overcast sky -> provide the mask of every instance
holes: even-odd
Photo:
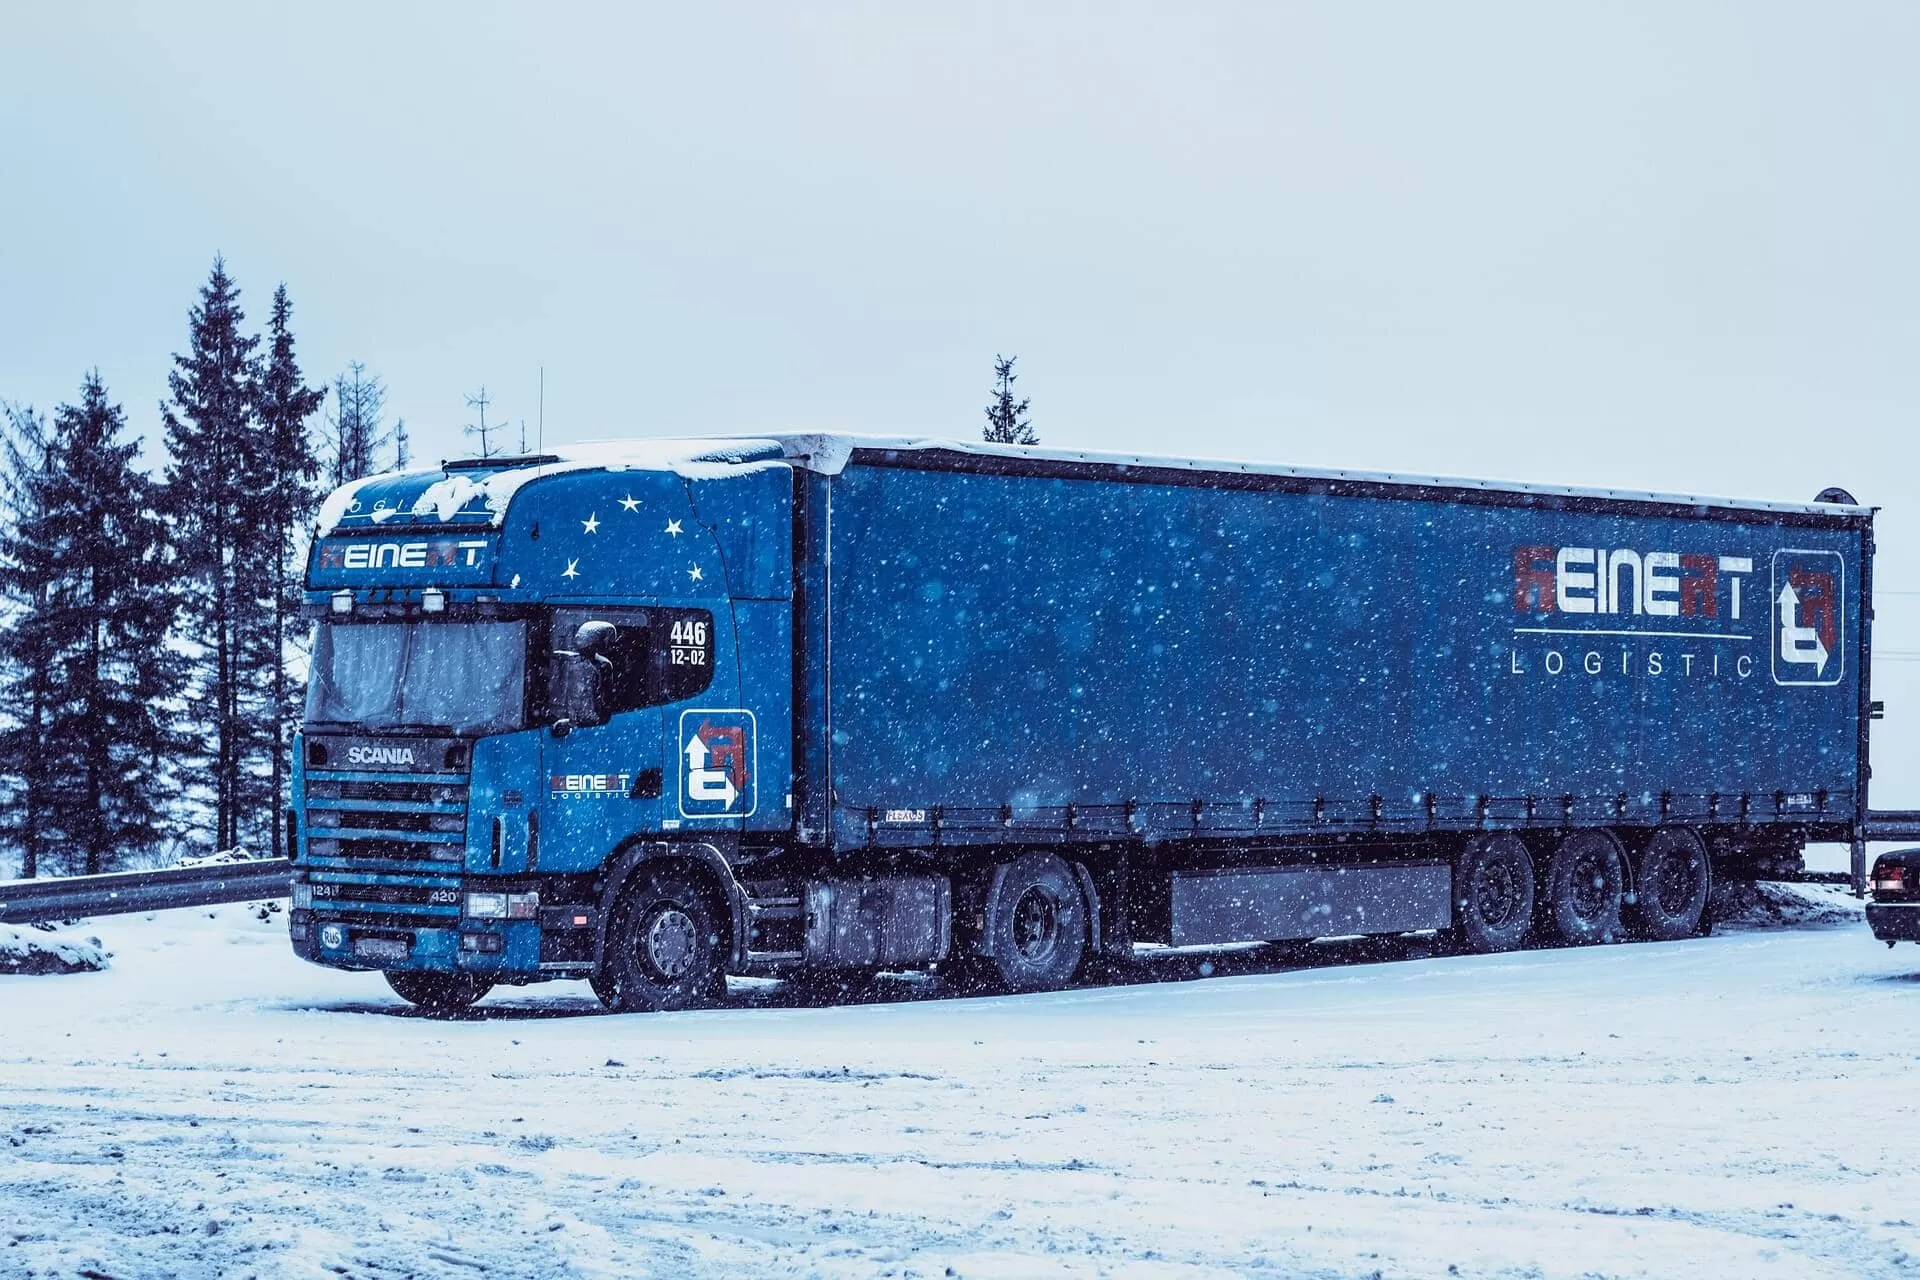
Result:
[[[465,452],[466,395],[487,387],[498,419],[535,422],[542,365],[548,441],[640,434],[818,429],[976,436],[996,351],[1014,355],[1046,444],[1796,499],[1837,483],[1880,505],[1881,644],[1920,655],[1920,505],[1913,426],[1920,385],[1920,75],[1920,5],[1905,3],[1320,4],[422,5],[95,5],[66,1],[0,10],[0,397],[50,407],[97,365],[140,433],[156,440],[167,369],[214,254],[224,254],[258,323],[277,281],[290,286],[304,365],[318,382],[358,358],[384,379],[425,460]],[[1875,753],[1920,804],[1920,663],[1883,664],[1874,687],[1895,706]]]
[[[548,439],[787,428],[976,435],[996,352],[1014,353],[1045,443],[1791,498],[1837,483],[1890,508],[1888,530],[1910,555],[1882,573],[1920,588],[1920,523],[1906,516],[1919,369],[1920,201],[1920,5],[1639,4],[1043,4],[674,6],[8,5],[0,27],[0,397],[50,406],[96,364],[142,434],[156,437],[165,374],[213,255],[224,254],[258,323],[276,282],[289,284],[305,366],[318,381],[358,358],[383,378],[427,459],[465,452],[466,395],[486,386],[500,418],[535,421],[542,364]]]

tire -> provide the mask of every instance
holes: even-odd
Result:
[[[1454,923],[1451,940],[1455,950],[1482,954],[1513,950],[1524,944],[1534,916],[1536,887],[1532,856],[1523,842],[1513,833],[1498,833],[1476,839],[1458,856],[1454,872]]]
[[[1588,945],[1619,940],[1622,932],[1621,914],[1624,894],[1624,861],[1619,843],[1608,831],[1588,830],[1571,833],[1560,842],[1549,862],[1546,880],[1545,905],[1549,920],[1562,940],[1572,945]]]
[[[1699,930],[1710,892],[1710,865],[1705,847],[1695,832],[1684,828],[1662,828],[1653,834],[1639,856],[1635,903],[1629,915],[1638,935],[1653,941],[1673,941],[1692,936]]]
[[[640,867],[621,894],[609,925],[605,954],[592,982],[595,992],[608,1007],[619,1012],[667,1012],[713,1005],[724,992],[725,975],[721,963],[721,934],[705,884],[697,877],[678,867]]]
[[[1077,876],[1066,862],[1051,853],[1029,853],[998,869],[989,891],[989,934],[983,941],[994,975],[1005,990],[1019,992],[1058,990],[1074,981],[1085,955],[1088,935],[1086,903]]]
[[[477,976],[413,971],[387,971],[383,975],[391,989],[410,1004],[426,1009],[443,1012],[458,1011],[469,1007],[487,994],[494,984]]]

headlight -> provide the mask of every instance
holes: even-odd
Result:
[[[507,894],[506,901],[506,916],[510,919],[537,919],[540,900],[538,892]]]
[[[500,893],[470,893],[466,896],[465,913],[468,917],[482,919],[495,919],[504,918],[507,914],[508,895]]]

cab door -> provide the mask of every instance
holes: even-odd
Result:
[[[661,757],[663,717],[658,698],[656,611],[585,606],[555,609],[550,640],[553,651],[571,650],[580,624],[589,621],[608,622],[616,628],[616,638],[604,654],[613,668],[601,688],[603,724],[574,726],[563,736],[545,735],[542,751],[544,784],[529,864],[543,872],[572,872],[596,869],[612,850],[632,835],[657,833],[661,828],[664,763]]]

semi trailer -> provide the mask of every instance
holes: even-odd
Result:
[[[1867,827],[1872,512],[1837,490],[1793,504],[966,444],[827,436],[616,442],[370,477],[337,490],[319,513],[303,604],[318,626],[285,823],[294,862],[291,945],[309,961],[381,973],[409,1002],[459,1008],[497,985],[581,977],[614,1010],[679,1010],[715,1000],[731,974],[829,977],[929,968],[1014,992],[1055,989],[1147,942],[1185,947],[1427,932],[1466,951],[1690,935],[1702,929],[1713,878],[1780,874],[1810,841],[1858,841]]]

